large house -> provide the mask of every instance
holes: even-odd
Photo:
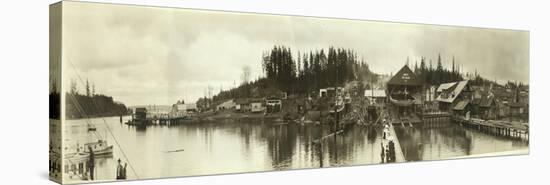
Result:
[[[469,111],[472,98],[472,93],[473,91],[469,84],[467,80],[463,80],[465,81],[454,82],[441,84],[436,91],[437,96],[436,100],[439,105],[439,110],[450,112],[461,113],[465,113]]]

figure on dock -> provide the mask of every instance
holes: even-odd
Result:
[[[89,154],[90,152],[89,157],[88,165],[89,175],[89,179],[93,181],[94,179],[94,174],[95,158],[94,153],[90,145],[88,148],[89,150]]]
[[[383,143],[381,141],[381,163],[385,163],[385,158],[386,156],[385,155]]]
[[[122,160],[118,159],[118,163],[117,170],[116,179],[118,180],[122,180],[126,179],[126,170],[127,164],[126,162],[124,166],[122,166],[121,161]]]

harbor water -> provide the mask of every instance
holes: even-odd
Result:
[[[354,165],[377,164],[381,163],[381,128],[368,127],[356,125],[347,128],[335,138],[327,137],[318,145],[313,142],[330,133],[331,128],[317,124],[286,124],[282,122],[252,122],[248,123],[222,122],[195,123],[173,126],[151,126],[140,128],[121,123],[118,116],[85,120],[70,120],[65,123],[64,147],[96,141],[100,138],[114,146],[113,155],[96,159],[96,180],[115,180],[118,159],[128,164],[127,173],[128,179],[207,175],[214,174],[296,169]],[[490,135],[473,130],[466,129],[453,124],[438,128],[396,128],[396,133],[407,161],[442,159],[459,156],[514,150],[527,149],[529,143]],[[98,131],[89,132],[87,123],[93,125]],[[127,121],[130,117],[124,117],[123,122]]]

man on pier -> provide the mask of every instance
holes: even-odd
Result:
[[[89,153],[88,167],[89,175],[89,179],[93,181],[94,179],[94,174],[95,158],[94,153],[91,147],[92,146],[88,146],[89,151],[90,155]]]

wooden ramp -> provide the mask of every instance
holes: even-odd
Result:
[[[394,129],[393,125],[390,124],[389,131],[390,129],[390,136],[393,137],[393,140],[395,147],[396,162],[406,162],[404,155],[401,148],[399,140]]]

